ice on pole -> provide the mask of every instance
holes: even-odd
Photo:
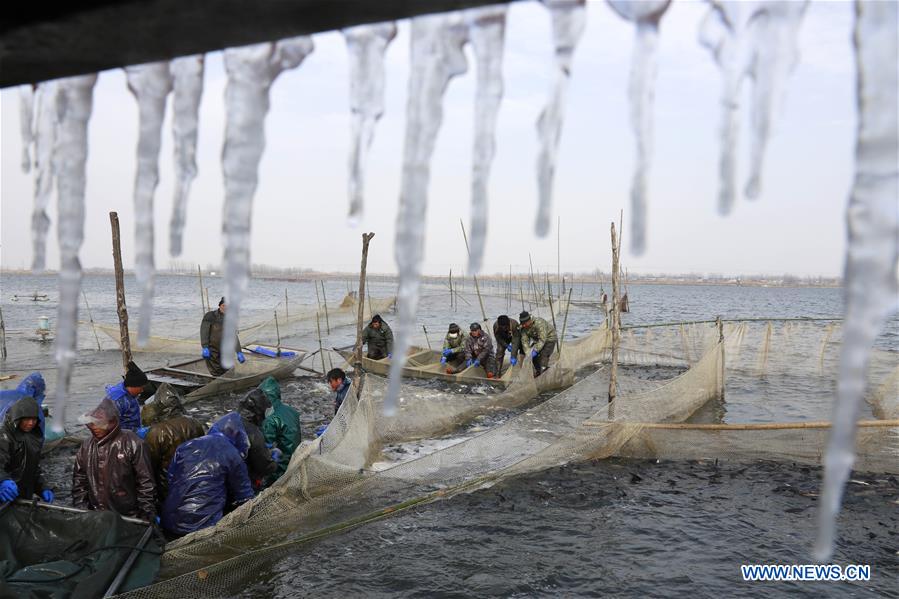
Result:
[[[415,327],[424,244],[430,162],[443,114],[443,95],[451,79],[466,72],[467,64],[463,48],[467,40],[467,29],[460,11],[413,18],[411,22],[411,64],[408,88],[401,192],[396,226],[395,257],[399,275],[396,337],[394,347],[387,395],[384,405],[385,414],[391,415],[395,413],[405,359]]]
[[[172,78],[168,61],[125,67],[128,88],[137,100],[139,112],[139,132],[137,148],[137,165],[134,190],[135,226],[135,275],[141,292],[140,316],[137,345],[143,347],[149,338],[152,315],[155,267],[154,254],[154,214],[153,207],[155,191],[159,180],[158,162],[161,143],[161,134],[165,113],[167,97],[172,88]]]
[[[473,48],[477,66],[477,78],[475,104],[474,146],[472,160],[471,239],[469,271],[476,275],[481,269],[486,244],[488,217],[488,186],[490,170],[495,151],[495,131],[498,112],[503,92],[502,63],[507,11],[507,5],[496,5],[465,10],[462,15],[469,27],[468,35]]]
[[[544,0],[544,4],[550,12],[552,23],[555,64],[555,76],[548,102],[538,118],[537,125],[539,148],[537,163],[538,191],[538,210],[535,228],[537,236],[544,237],[549,232],[554,174],[557,160],[557,155],[564,115],[564,108],[567,89],[570,78],[574,51],[583,33],[586,22],[586,16],[584,0]]]
[[[653,147],[653,109],[657,60],[659,21],[670,4],[670,0],[647,0],[640,3],[622,0],[607,0],[613,9],[624,18],[636,24],[636,36],[632,59],[628,91],[631,123],[635,134],[637,154],[631,188],[631,210],[630,217],[631,229],[630,242],[632,253],[640,256],[646,249],[647,205],[647,179]]]
[[[46,265],[46,242],[50,224],[50,220],[47,211],[52,194],[55,177],[54,161],[58,119],[57,108],[58,84],[55,80],[39,84],[35,93],[34,173],[34,197],[31,223],[33,252],[32,261],[32,271],[37,272],[43,271]]]
[[[30,85],[24,85],[19,88],[20,98],[20,129],[22,140],[22,150],[21,167],[24,173],[29,173],[31,169],[31,158],[30,151],[31,147],[34,142],[34,88]]]
[[[856,426],[862,400],[866,391],[867,369],[871,348],[887,317],[896,311],[899,294],[896,276],[899,259],[899,120],[897,24],[897,3],[857,1],[854,40],[856,51],[858,113],[855,176],[847,211],[848,242],[844,276],[845,313],[836,399],[833,410],[831,433],[824,459],[824,481],[818,515],[818,535],[814,551],[815,558],[821,561],[830,560],[836,536],[836,519],[839,512],[844,488],[854,463]]]
[[[252,204],[258,181],[258,168],[265,145],[265,120],[270,104],[269,95],[270,87],[280,73],[298,66],[313,49],[313,39],[307,35],[289,39],[224,50],[224,63],[228,78],[225,94],[226,124],[222,161],[225,190],[222,227],[225,247],[224,252],[225,292],[227,307],[221,352],[221,362],[224,368],[232,368],[235,358],[235,340],[243,294],[246,290],[250,264],[250,243]]]
[[[82,272],[79,256],[84,234],[86,169],[88,146],[87,128],[92,109],[93,90],[98,75],[85,75],[58,80],[59,94],[57,105],[59,126],[57,147],[58,225],[58,239],[60,251],[59,301],[55,349],[58,368],[56,401],[54,407],[53,430],[62,433],[77,343],[77,321]]]
[[[349,57],[351,128],[351,140],[348,164],[349,170],[348,192],[349,196],[349,221],[354,225],[362,216],[364,205],[364,175],[368,153],[373,139],[375,127],[384,112],[385,75],[385,55],[387,47],[397,34],[396,23],[386,22],[352,27],[341,30],[347,45]]]
[[[718,206],[720,214],[729,214],[736,199],[736,155],[739,133],[741,90],[743,80],[748,77],[753,81],[752,98],[750,160],[750,173],[745,189],[745,195],[751,199],[758,197],[761,189],[761,172],[765,149],[770,133],[772,119],[782,100],[787,78],[798,60],[798,30],[808,4],[807,0],[783,1],[774,0],[737,2],[717,0],[709,0],[711,7],[700,28],[700,40],[712,53],[722,73],[721,101],[723,113],[720,129],[719,190]]]
[[[173,94],[172,107],[173,111],[172,128],[174,141],[175,191],[169,231],[169,253],[174,257],[181,256],[183,234],[186,218],[187,203],[192,183],[197,174],[196,155],[198,132],[198,113],[203,90],[204,66],[204,55],[195,55],[175,59],[171,63],[170,69],[173,81]]]

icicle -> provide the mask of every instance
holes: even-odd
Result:
[[[473,155],[471,237],[469,268],[472,274],[477,274],[481,269],[486,242],[488,213],[488,181],[490,169],[495,152],[495,139],[494,135],[499,107],[503,92],[502,63],[507,5],[498,5],[465,10],[462,15],[469,25],[469,35],[478,66],[475,108],[475,126]]]
[[[727,215],[731,210],[735,199],[736,153],[739,122],[739,105],[742,80],[749,75],[753,81],[752,133],[750,175],[745,188],[746,197],[753,199],[759,196],[762,164],[772,117],[779,105],[787,78],[798,60],[798,50],[796,44],[798,29],[807,6],[807,0],[793,1],[760,1],[728,2],[720,0],[709,0],[712,8],[701,25],[700,42],[711,50],[723,74],[722,102],[724,113],[720,135],[721,139],[719,212]]]
[[[350,224],[354,225],[362,216],[364,201],[364,172],[367,156],[373,137],[376,124],[384,112],[385,68],[384,59],[387,47],[394,38],[397,30],[395,23],[388,22],[353,27],[342,30],[349,54],[351,129],[351,145],[349,159],[349,214]]]
[[[847,211],[848,241],[845,269],[845,311],[837,393],[832,419],[833,425],[825,456],[825,477],[818,516],[819,530],[814,552],[815,558],[821,561],[830,560],[836,535],[836,518],[839,511],[844,487],[853,465],[856,423],[866,384],[867,363],[872,345],[889,313],[896,311],[898,295],[896,274],[899,263],[899,135],[897,61],[897,4],[893,2],[857,2],[854,42],[856,47],[858,118],[855,179]]]
[[[384,406],[385,413],[389,415],[395,413],[403,366],[415,327],[424,240],[430,160],[443,116],[442,99],[450,80],[466,71],[467,65],[463,49],[468,34],[459,11],[413,18],[411,24],[411,68],[407,95],[406,126],[401,193],[397,218],[395,257],[399,273],[398,296],[398,319],[388,391]]]
[[[197,175],[196,154],[198,131],[198,112],[203,89],[204,65],[204,55],[196,55],[174,59],[171,63],[171,72],[173,80],[173,119],[172,123],[174,143],[176,186],[170,227],[170,253],[173,257],[181,255],[183,231],[186,220],[187,202],[192,182]]]
[[[636,38],[632,61],[628,94],[631,108],[631,122],[635,133],[637,154],[631,190],[631,250],[636,255],[640,255],[645,251],[646,241],[647,200],[646,181],[653,145],[653,123],[652,112],[657,65],[656,61],[659,21],[670,4],[670,0],[657,0],[638,2],[619,0],[608,0],[609,4],[624,18],[636,23]]]
[[[537,125],[540,148],[537,162],[538,182],[538,211],[536,223],[536,234],[542,238],[549,232],[553,181],[564,112],[564,103],[571,70],[574,50],[583,32],[586,22],[584,0],[543,0],[551,14],[556,65],[557,69],[550,99],[538,119]]]
[[[59,126],[55,165],[57,173],[58,199],[58,237],[60,252],[59,297],[56,344],[56,358],[58,367],[57,394],[54,410],[53,427],[54,432],[62,432],[65,419],[66,399],[68,395],[76,350],[77,334],[77,316],[82,273],[79,254],[83,239],[85,209],[86,163],[88,147],[87,126],[91,114],[93,89],[98,75],[86,75],[58,80],[59,92],[57,105]]]
[[[134,66],[125,68],[129,89],[139,104],[139,135],[137,149],[137,168],[134,193],[135,221],[135,275],[141,290],[140,319],[138,333],[138,346],[146,345],[150,332],[154,285],[154,221],[153,202],[158,180],[158,161],[161,142],[161,132],[165,114],[167,96],[173,87],[169,64],[165,61]]]
[[[55,178],[54,153],[57,135],[58,119],[57,110],[58,84],[54,81],[39,83],[35,96],[35,137],[34,144],[35,176],[34,201],[32,217],[32,236],[33,248],[32,271],[43,272],[46,264],[46,240],[50,222],[47,212]]]
[[[20,128],[22,140],[22,161],[21,166],[24,173],[29,173],[31,168],[30,147],[34,143],[33,122],[34,91],[32,85],[24,85],[20,87]]]
[[[231,368],[235,358],[235,340],[243,294],[246,290],[250,261],[249,253],[252,210],[252,203],[258,180],[258,167],[265,145],[264,125],[269,106],[269,88],[281,72],[297,67],[313,49],[312,37],[301,36],[273,43],[265,43],[225,50],[224,59],[228,80],[225,93],[226,113],[226,128],[222,159],[225,188],[222,228],[225,240],[224,261],[228,310],[224,328],[221,362],[225,368]]]

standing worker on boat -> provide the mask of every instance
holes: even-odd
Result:
[[[510,354],[510,364],[513,366],[517,364],[519,355],[524,355],[525,351],[521,343],[521,334],[518,321],[509,318],[508,315],[499,315],[493,326],[493,330],[497,345],[496,352],[497,372],[501,372],[505,353],[508,350]]]
[[[494,359],[494,351],[491,339],[488,335],[484,333],[479,323],[475,322],[470,324],[470,333],[465,343],[464,350],[464,354],[466,361],[466,367],[475,366],[482,366],[486,372],[487,379],[492,379],[496,371],[496,365]]]
[[[83,442],[76,455],[73,475],[72,496],[74,508],[115,511],[121,515],[139,518],[152,522],[155,518],[155,483],[148,450],[144,441],[131,431],[120,428],[118,409],[110,399],[104,398],[96,408],[79,419],[90,431],[92,436]]]
[[[0,427],[0,502],[10,502],[19,497],[28,500],[38,493],[45,502],[52,503],[55,494],[44,482],[40,468],[41,452],[44,440],[43,429],[39,419],[40,410],[37,402],[34,398],[26,396],[15,403],[8,411]]]
[[[299,412],[282,401],[279,382],[273,377],[269,376],[260,384],[259,388],[267,397],[271,405],[271,410],[266,410],[266,415],[262,425],[262,431],[267,443],[282,452],[274,478],[278,478],[285,472],[294,452],[301,442],[301,425]]]
[[[142,427],[141,420],[141,408],[138,399],[143,391],[145,385],[149,382],[147,375],[131,360],[128,364],[126,374],[120,383],[106,387],[106,397],[114,403],[119,413],[119,424],[122,429],[138,431]]]
[[[367,356],[369,359],[378,360],[392,357],[393,346],[394,342],[392,331],[387,323],[383,321],[380,315],[376,314],[372,318],[369,324],[363,331],[361,340],[363,344],[367,344]]]
[[[442,353],[441,364],[446,366],[446,374],[452,374],[456,373],[464,369],[465,357],[465,345],[467,338],[456,323],[451,323],[444,341]]]
[[[548,363],[556,347],[557,341],[557,335],[555,330],[545,319],[538,317],[532,317],[527,311],[523,311],[519,314],[521,335],[521,344],[526,354],[529,347],[533,362],[535,377],[539,375],[548,368]]]
[[[207,367],[213,376],[220,376],[225,373],[226,369],[222,367],[220,360],[222,336],[224,326],[226,306],[225,298],[221,297],[217,310],[211,310],[204,315],[201,325],[200,336],[203,357],[206,361]],[[241,344],[239,338],[235,335],[237,361],[241,364],[245,362],[245,357],[241,350]]]

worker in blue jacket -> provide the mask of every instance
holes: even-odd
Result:
[[[137,431],[142,428],[139,398],[149,378],[132,360],[128,365],[123,381],[115,385],[106,386],[106,397],[114,403],[119,411],[119,425],[121,429]]]

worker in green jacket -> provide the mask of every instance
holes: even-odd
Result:
[[[521,337],[521,345],[527,355],[528,349],[533,362],[535,377],[547,369],[549,361],[555,350],[558,339],[555,329],[544,319],[539,317],[533,317],[526,311],[522,311],[519,316]]]
[[[281,398],[280,387],[276,379],[269,376],[259,385],[259,389],[265,394],[271,404],[262,425],[262,431],[267,443],[283,452],[273,479],[280,477],[287,469],[292,455],[301,442],[301,425],[299,412],[291,406],[284,404]]]
[[[441,365],[445,366],[446,374],[452,374],[457,373],[465,368],[465,346],[466,336],[457,323],[451,323],[444,341],[442,350]]]
[[[362,343],[367,345],[367,356],[369,359],[378,360],[392,357],[394,340],[392,331],[387,323],[383,321],[379,314],[375,314],[368,325],[364,330],[362,334]]]

